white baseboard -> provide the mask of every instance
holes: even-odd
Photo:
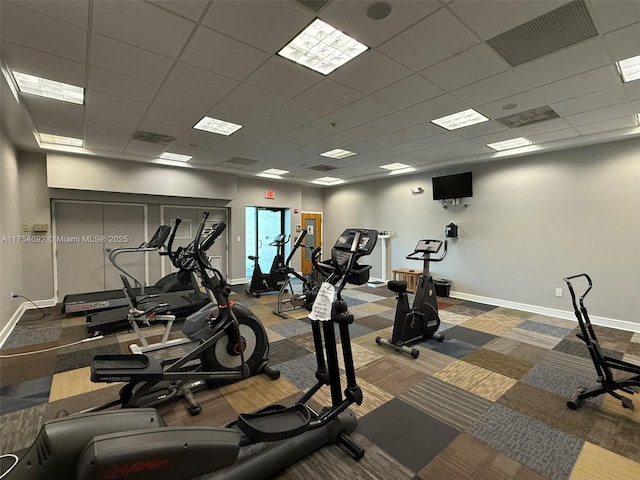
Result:
[[[479,303],[509,308],[553,317],[558,318],[577,321],[573,311],[567,311],[532,305],[520,303],[498,299],[451,291],[450,297],[458,299],[471,301]],[[617,319],[590,315],[591,322],[595,325],[603,326],[631,332],[640,332],[640,324]]]
[[[247,284],[248,282],[247,278],[240,278],[236,279],[227,279],[227,283],[230,285],[238,285]]]
[[[53,299],[42,300],[38,300],[32,303],[30,302],[23,302],[16,310],[7,323],[0,332],[0,347],[3,345],[26,310],[32,309],[55,306],[57,302]]]

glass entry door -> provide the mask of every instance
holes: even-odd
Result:
[[[287,209],[281,208],[251,207],[246,207],[246,253],[247,257],[251,255],[259,257],[260,268],[264,274],[269,272],[274,258],[277,252],[276,247],[268,245],[274,240],[277,235],[283,233],[289,235],[285,228],[285,218]],[[248,279],[252,276],[254,267],[254,262],[246,258],[246,275]],[[288,243],[285,247],[285,256],[289,253]]]

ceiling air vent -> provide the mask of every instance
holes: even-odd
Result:
[[[519,65],[577,43],[597,35],[597,31],[583,0],[575,0],[532,20],[492,38],[486,41],[500,56],[512,66]]]
[[[312,170],[321,171],[329,171],[337,169],[338,168],[333,166],[327,165],[317,165],[309,168]]]
[[[550,106],[542,106],[515,114],[496,119],[496,121],[509,128],[514,128],[554,118],[558,118],[559,116]]]
[[[329,2],[329,0],[297,0],[297,2],[306,7],[314,12],[317,12]]]
[[[176,139],[176,137],[138,130],[132,137],[135,140],[158,144],[169,145],[173,143]]]

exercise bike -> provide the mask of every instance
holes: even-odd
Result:
[[[285,265],[284,252],[284,246],[288,242],[290,237],[279,233],[269,245],[276,247],[276,252],[269,273],[263,273],[259,263],[259,257],[251,255],[246,258],[254,262],[254,267],[249,287],[245,292],[259,299],[261,293],[280,291],[282,286],[289,276],[280,269]]]
[[[634,409],[633,401],[628,397],[618,394],[618,390],[631,395],[640,392],[640,365],[633,364],[603,354],[594,330],[592,326],[584,300],[592,288],[592,280],[588,274],[584,273],[564,278],[570,292],[575,315],[579,323],[580,331],[576,336],[585,343],[597,373],[597,381],[600,385],[588,389],[580,385],[566,405],[573,410],[577,410],[586,399],[598,396],[607,393],[619,400],[624,408]],[[571,280],[584,277],[588,285],[584,292],[577,300]],[[622,377],[614,374],[614,370],[631,373],[631,376]]]
[[[371,253],[377,240],[377,230],[347,229],[332,248],[331,260],[316,264],[329,277],[320,290],[310,318],[316,354],[318,382],[291,407],[273,405],[251,414],[240,414],[236,421],[224,428],[167,426],[154,409],[123,410],[74,415],[45,423],[36,439],[23,458],[12,465],[2,478],[14,480],[90,480],[124,478],[128,480],[147,480],[165,478],[180,480],[198,478],[210,480],[255,480],[266,479],[326,445],[337,444],[357,461],[363,457],[365,451],[348,436],[357,427],[357,419],[348,407],[363,402],[362,391],[357,384],[348,327],[354,318],[340,294],[347,283],[364,284],[369,278],[370,266],[357,264],[358,259]],[[324,386],[330,386],[331,404],[318,413],[306,403]],[[336,339],[334,327],[337,323],[347,383],[342,391]],[[238,460],[240,448],[260,442],[270,442],[263,450],[250,452]]]
[[[423,239],[418,242],[413,252],[404,258],[412,260],[419,260],[423,262],[422,274],[418,277],[413,305],[409,307],[406,281],[400,281],[392,280],[387,283],[387,288],[397,294],[397,303],[391,339],[386,340],[378,336],[375,340],[377,344],[391,348],[399,352],[409,354],[415,359],[419,356],[420,350],[408,347],[423,340],[432,339],[440,342],[444,341],[444,335],[436,333],[440,325],[435,287],[429,269],[430,262],[441,262],[447,254],[447,241]],[[437,254],[444,243],[444,249],[442,255],[435,259],[431,258],[431,254]]]
[[[278,379],[280,374],[268,365],[269,346],[266,331],[257,317],[247,308],[235,302],[228,301],[231,290],[220,271],[211,265],[204,253],[227,226],[222,222],[214,223],[209,234],[203,240],[202,236],[209,213],[205,211],[194,239],[188,247],[178,249],[174,257],[181,268],[187,271],[197,269],[202,283],[211,299],[218,304],[216,315],[206,319],[199,332],[199,340],[195,347],[181,357],[162,361],[144,354],[116,355],[96,355],[91,362],[91,381],[96,382],[125,382],[118,399],[86,411],[96,411],[119,405],[123,407],[153,407],[168,403],[180,398],[184,399],[191,415],[197,415],[202,409],[193,395],[194,391],[210,385],[240,380],[263,372],[272,379]]]
[[[273,310],[273,313],[283,318],[289,318],[285,313],[301,308],[311,311],[317,290],[320,286],[322,277],[315,268],[306,275],[302,275],[290,266],[290,262],[299,248],[307,248],[312,249],[311,256],[317,259],[320,255],[321,251],[321,247],[308,247],[302,244],[307,232],[303,229],[295,242],[290,253],[280,271],[286,274],[286,280],[282,285],[279,292],[276,310]],[[294,287],[292,283],[292,278],[298,279],[301,283],[301,289],[299,293],[295,293]],[[287,295],[290,289],[290,296]],[[289,306],[284,305],[289,302]]]

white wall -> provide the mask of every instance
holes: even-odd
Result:
[[[563,277],[572,274],[586,272],[592,276],[596,286],[588,298],[588,307],[593,315],[631,322],[640,323],[640,316],[633,300],[640,287],[640,139],[632,139],[577,149],[565,150],[453,169],[435,175],[473,171],[474,197],[466,200],[468,207],[443,209],[431,196],[431,173],[332,188],[325,191],[325,239],[330,243],[344,228],[352,226],[395,231],[396,235],[390,241],[390,267],[417,267],[415,263],[405,259],[420,238],[444,238],[444,226],[452,221],[460,225],[459,238],[449,242],[449,254],[442,263],[432,265],[433,274],[453,280],[452,291],[474,296],[567,311],[573,311]],[[372,276],[381,277],[380,246],[369,259],[374,267]],[[425,192],[415,196],[410,190],[421,185]],[[555,297],[555,288],[563,288],[564,297]]]
[[[23,281],[21,257],[22,243],[15,238],[21,235],[19,211],[18,168],[18,163],[16,151],[12,143],[4,133],[0,130],[0,332],[9,322],[13,315],[24,300],[20,298],[12,299],[11,292],[23,295]]]

